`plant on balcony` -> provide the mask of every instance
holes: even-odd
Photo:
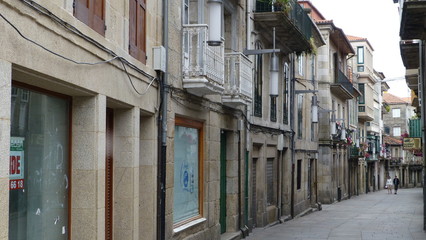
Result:
[[[288,14],[290,11],[292,7],[292,2],[295,0],[259,0],[259,2],[263,2],[267,3],[271,5],[273,4],[275,9],[277,9],[284,12]]]
[[[350,146],[354,145],[354,143],[351,137],[349,136],[345,139],[346,145]]]
[[[309,40],[310,46],[309,50],[307,52],[314,55],[317,55],[317,48],[315,44],[315,41],[313,37],[312,36]]]
[[[404,138],[410,137],[409,136],[409,135],[406,131],[405,133],[401,135],[402,140]]]

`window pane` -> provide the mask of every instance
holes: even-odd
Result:
[[[68,239],[68,194],[69,178],[68,173],[69,157],[69,118],[68,103],[66,99],[58,98],[22,89],[16,88],[16,96],[12,96],[11,143],[10,162],[12,167],[10,171],[9,239]]]
[[[298,138],[302,138],[303,134],[302,135],[303,127],[303,95],[301,94],[299,94],[297,100],[298,118]]]
[[[357,47],[357,61],[359,64],[363,64],[364,62],[364,47]]]
[[[195,216],[199,215],[199,189],[198,185],[199,181],[198,171],[199,161],[198,157],[199,145],[199,134],[198,129],[179,126],[175,126],[174,155],[174,209],[173,222],[176,223]]]
[[[394,118],[399,118],[400,116],[400,109],[392,109],[392,114]]]
[[[400,127],[396,127],[394,128],[393,129],[393,136],[397,137],[395,136],[401,136],[401,131]]]

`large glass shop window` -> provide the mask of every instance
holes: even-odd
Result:
[[[174,151],[174,194],[173,223],[178,223],[200,215],[199,197],[199,157],[200,129],[184,126],[180,126],[176,125],[175,128]]]
[[[68,239],[68,197],[70,180],[69,173],[69,100],[44,94],[21,88],[13,87],[12,92],[11,121],[10,157],[9,210],[9,240],[19,240],[23,239],[30,240],[50,239],[55,240]]]

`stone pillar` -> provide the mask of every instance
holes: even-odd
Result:
[[[139,147],[140,151],[139,174],[139,194],[140,192],[139,201],[139,233],[140,239],[156,239],[156,231],[157,185],[157,163],[158,159],[157,154],[157,131],[156,118],[152,116],[153,117],[142,117],[140,125],[140,136]],[[165,195],[169,198],[171,196]]]
[[[113,197],[114,201],[113,210],[114,211],[113,230],[114,238],[122,240],[133,239],[139,239],[139,189],[139,150],[140,118],[140,112],[139,108],[133,108],[131,109],[114,109],[114,164],[113,173],[114,190]]]
[[[10,141],[10,127],[11,121],[10,117],[11,101],[11,76],[12,68],[11,63],[1,60],[0,61],[0,133],[0,181],[0,219],[2,219],[0,222],[0,240],[8,240],[9,198],[9,171]]]
[[[72,196],[71,212],[72,216],[71,229],[73,239],[105,239],[105,154],[106,102],[106,97],[103,95],[98,95],[94,97],[76,97],[73,99],[72,114]]]

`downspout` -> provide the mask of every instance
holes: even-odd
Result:
[[[245,128],[245,137],[244,135],[245,142],[244,146],[245,152],[244,151],[245,164],[245,168],[244,195],[244,227],[243,236],[245,235],[244,232],[247,232],[246,236],[247,235],[248,235],[249,206],[248,207],[249,201],[248,189],[249,187],[249,162],[248,139],[248,131],[249,133],[248,127],[249,123],[248,121],[244,124]],[[251,31],[250,13],[251,9],[251,2],[250,0],[246,0],[246,27],[247,25],[246,34],[246,48],[248,49],[250,45]],[[245,111],[245,115],[248,116],[248,107],[246,104],[244,111]]]
[[[163,28],[162,44],[166,50],[166,54],[165,73],[160,74],[160,102],[161,102],[159,115],[158,120],[158,159],[159,159],[157,173],[157,239],[161,240],[165,240],[165,219],[166,197],[166,173],[167,151],[167,124],[168,96],[169,92],[168,83],[168,13],[168,0],[163,0],[163,7],[162,20]]]
[[[292,53],[291,56],[291,75],[290,98],[290,117],[291,139],[291,191],[291,200],[290,198],[291,204],[291,217],[294,218],[295,216],[294,212],[295,194],[294,184],[295,170],[295,141],[294,120],[294,115],[295,93],[295,53]]]

